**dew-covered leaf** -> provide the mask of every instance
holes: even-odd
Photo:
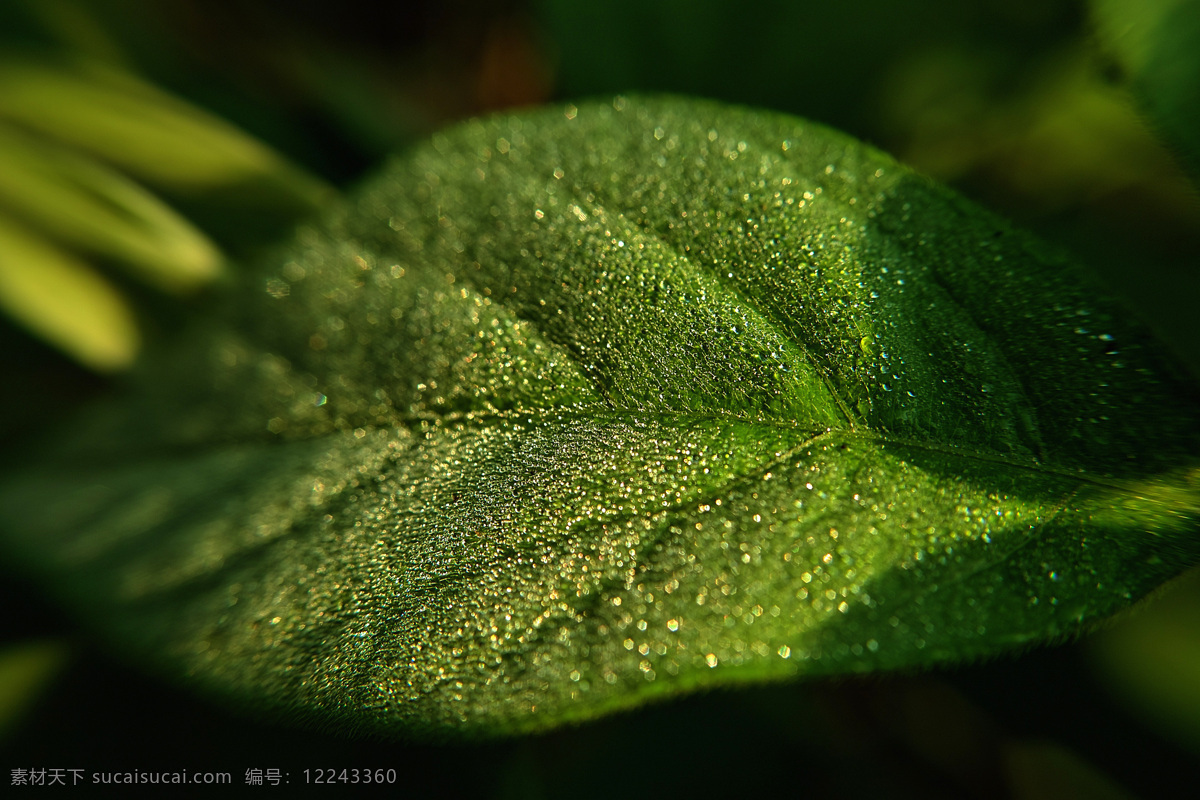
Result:
[[[622,99],[466,123],[397,161],[322,224],[305,229],[212,320],[144,363],[133,396],[98,411],[0,490],[5,540],[129,653],[243,703],[364,731],[474,735],[539,729],[697,688],[776,678],[911,668],[982,657],[1077,632],[1133,602],[1200,556],[1200,436],[1194,393],[1159,346],[1071,265],[1003,222],[850,138],[796,118],[693,101]]]

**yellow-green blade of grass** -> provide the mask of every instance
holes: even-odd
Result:
[[[114,371],[126,368],[133,362],[139,347],[139,335],[132,310],[116,288],[86,264],[49,242],[27,231],[12,219],[0,214],[0,308],[32,332],[90,368],[102,371]]]
[[[105,159],[150,183],[181,190],[200,191],[251,180],[265,181],[283,193],[316,209],[331,191],[322,182],[287,162],[273,150],[226,122],[119,69],[97,64],[71,66],[9,60],[0,64],[0,117],[68,142]]]
[[[190,289],[214,279],[221,272],[222,254],[211,240],[153,194],[109,167],[53,142],[38,141],[7,125],[0,124],[0,206],[61,242],[133,267],[144,279],[164,289],[177,292]]]

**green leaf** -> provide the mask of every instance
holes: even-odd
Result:
[[[915,668],[994,654],[1083,631],[1198,560],[1200,464],[1195,395],[1166,352],[1070,264],[1001,221],[848,137],[797,118],[694,101],[621,99],[462,124],[395,163],[320,226],[307,228],[214,319],[143,365],[137,393],[98,411],[0,489],[4,540],[130,653],[245,704],[361,731],[475,735],[540,729],[698,688],[796,676]]]

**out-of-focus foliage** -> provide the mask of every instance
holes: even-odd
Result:
[[[332,196],[332,190],[264,145],[220,119],[149,84],[114,63],[49,48],[29,52],[0,54],[0,257],[0,306],[14,319],[87,366],[102,371],[123,369],[133,362],[138,346],[136,321],[120,289],[95,264],[127,268],[133,276],[165,291],[192,292],[220,276],[224,259],[217,244],[177,212],[156,191],[194,197],[243,193],[254,197],[254,215],[293,218],[313,212]],[[78,19],[88,19],[82,6],[65,4],[56,7],[74,9]]]
[[[92,267],[45,239],[29,232],[11,220],[0,217],[0,305],[13,319],[89,367],[103,371],[125,369],[133,363],[140,341],[132,309],[120,292]]]
[[[1200,660],[1200,570],[1192,570],[1164,591],[1163,596],[1144,614],[1131,616],[1093,640],[1092,645],[1099,670],[1136,714],[1162,728],[1200,754],[1200,679],[1196,678]]]
[[[0,649],[0,745],[15,735],[26,714],[65,666],[68,654],[68,648],[61,642],[46,640],[39,640],[17,644],[7,644]]]
[[[179,189],[199,189],[260,179],[278,182],[282,191],[316,207],[323,198],[324,187],[284,161],[269,148],[213,116],[130,75],[104,64],[86,64],[77,68],[16,61],[0,63],[0,114],[5,120],[102,159],[151,184]]]
[[[1187,160],[1194,176],[1200,176],[1200,18],[1200,5],[1194,0],[1093,0],[1094,17],[1104,43],[1115,55],[1128,76],[1143,106],[1164,135]]]

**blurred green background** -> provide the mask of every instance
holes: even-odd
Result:
[[[161,339],[220,298],[223,276],[259,254],[396,150],[438,128],[475,114],[615,92],[675,91],[788,111],[838,127],[881,148],[1073,252],[1170,343],[1193,375],[1200,375],[1200,202],[1186,167],[1200,163],[1183,113],[1200,68],[1182,10],[1200,13],[1190,0],[1085,3],[1063,0],[763,2],[505,0],[418,5],[267,0],[11,0],[0,5],[0,347],[10,391],[0,395],[0,442],[8,461],[82,401],[115,388],[143,341]],[[232,771],[238,785],[249,767],[288,769],[294,788],[306,767],[395,767],[406,791],[507,796],[609,796],[622,792],[930,797],[1161,796],[1195,776],[1200,760],[1200,581],[1194,571],[1150,608],[1083,642],[936,673],[808,683],[704,695],[544,736],[474,746],[357,742],[237,717],[136,671],[76,628],[18,575],[4,575],[4,647],[0,652],[0,751],[5,767],[180,768]]]

